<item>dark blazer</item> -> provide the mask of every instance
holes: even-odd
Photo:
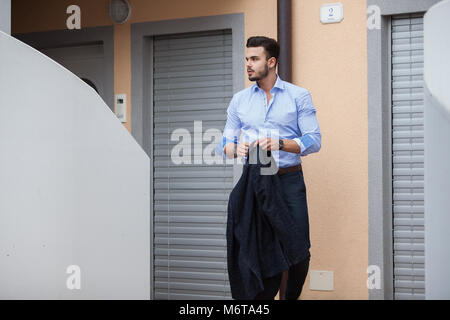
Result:
[[[263,279],[275,276],[309,256],[309,251],[299,239],[302,238],[299,227],[283,200],[279,175],[261,175],[261,168],[269,166],[261,164],[258,157],[257,164],[249,164],[248,159],[243,168],[242,176],[230,194],[228,203],[227,238],[227,259],[229,280],[233,299],[254,299],[259,292],[270,288],[264,288]],[[254,148],[250,153],[258,152],[258,148]]]

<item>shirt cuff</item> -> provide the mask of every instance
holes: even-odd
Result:
[[[305,147],[300,138],[293,138],[295,139],[291,139],[294,140],[296,142],[300,149],[300,154],[303,153],[304,149],[305,151]]]
[[[236,136],[234,139],[226,138],[228,137],[223,137],[222,140],[222,150],[228,143],[232,142],[236,144],[238,143],[238,140]]]

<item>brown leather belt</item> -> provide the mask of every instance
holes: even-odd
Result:
[[[302,167],[300,163],[299,165],[294,166],[285,168],[279,168],[278,173],[278,175],[282,175],[290,172],[301,171],[302,171]]]

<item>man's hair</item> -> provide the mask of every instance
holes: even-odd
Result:
[[[266,53],[267,60],[271,58],[271,57],[275,57],[276,59],[276,65],[278,64],[278,60],[280,51],[280,47],[277,41],[271,38],[266,37],[262,36],[256,36],[248,38],[246,46],[247,48],[252,47],[263,47]]]

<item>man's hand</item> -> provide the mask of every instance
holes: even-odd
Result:
[[[255,146],[259,144],[262,149],[266,151],[272,151],[270,150],[276,151],[274,150],[279,150],[279,141],[278,139],[268,138],[262,138],[256,141],[255,142]]]
[[[243,143],[240,143],[236,146],[233,142],[226,144],[224,152],[230,158],[235,158],[235,156],[240,157],[246,156],[248,155],[249,147],[250,144],[247,142]],[[235,153],[236,150],[236,155]]]
[[[251,145],[247,142],[244,143],[239,143],[237,146],[237,150],[236,150],[238,158],[239,157],[248,156],[249,145]]]
[[[263,138],[256,141],[255,140],[255,145],[259,144],[262,149],[266,151],[272,151],[279,150],[279,141],[278,139],[270,138]],[[295,153],[297,154],[301,152],[299,147],[297,143],[293,140],[283,139],[284,145],[283,149],[282,151],[286,152]]]

